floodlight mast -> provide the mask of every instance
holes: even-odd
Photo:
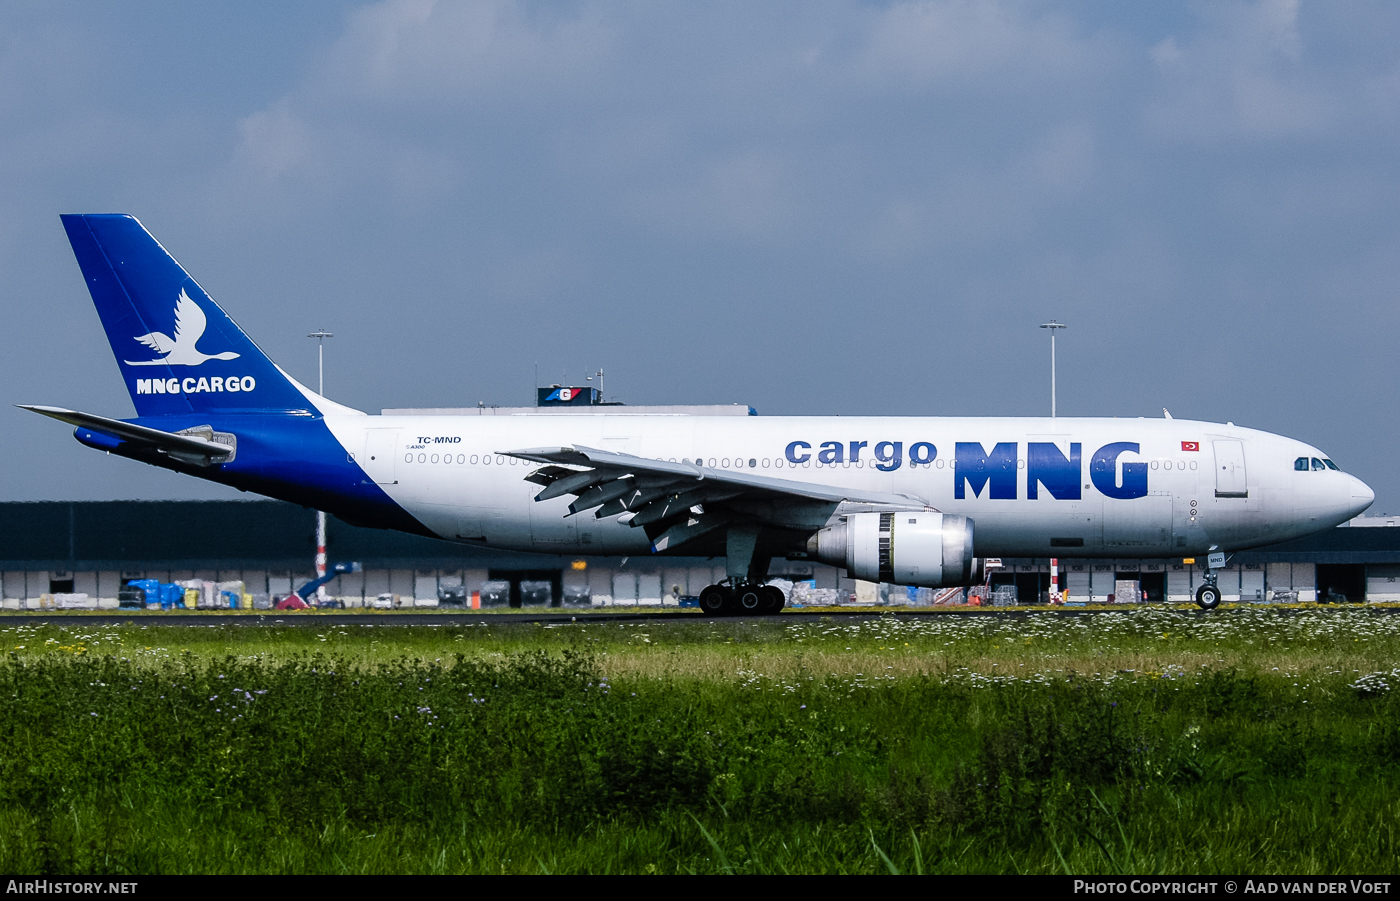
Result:
[[[1051,339],[1051,383],[1052,403],[1051,415],[1054,419],[1057,415],[1056,404],[1056,381],[1055,334],[1056,330],[1069,328],[1067,324],[1059,323],[1053,319],[1048,323],[1041,324],[1040,328],[1049,330]]]
[[[327,520],[325,511],[317,510],[315,572],[318,580],[326,575],[327,560],[326,545]],[[306,336],[318,339],[318,394],[324,397],[324,340],[334,335],[322,328]],[[324,583],[316,588],[318,601],[324,601],[326,597]]]
[[[307,334],[307,337],[318,338],[318,393],[324,396],[324,339],[333,337],[333,334],[323,329],[319,329],[315,332]]]
[[[1065,329],[1069,326],[1054,319],[1039,326],[1050,331],[1051,343],[1051,389],[1052,399],[1051,415],[1054,419],[1057,414],[1056,379],[1056,361],[1055,348],[1056,330]],[[1050,561],[1050,603],[1059,604],[1063,602],[1058,581],[1058,568],[1059,560],[1053,557]]]
[[[591,381],[596,377],[599,383],[596,402],[601,404],[603,401],[603,383],[604,371],[601,367],[594,375],[586,376],[585,381]]]

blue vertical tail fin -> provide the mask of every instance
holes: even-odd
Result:
[[[63,215],[61,218],[139,417],[193,413],[276,412],[315,413],[319,399],[280,370],[134,217],[121,214]]]

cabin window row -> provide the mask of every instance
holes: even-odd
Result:
[[[861,460],[836,463],[824,463],[819,460],[796,463],[786,462],[782,459],[759,458],[694,458],[684,458],[679,462],[715,468],[793,468],[864,468],[866,461]],[[405,455],[405,463],[476,465],[535,465],[528,461],[497,455],[435,454],[410,452]],[[1190,462],[1165,460],[1153,460],[1148,462],[1151,469],[1182,470],[1198,468],[1194,460]],[[943,469],[952,465],[941,458],[925,463],[918,463],[911,460],[903,463],[912,469]],[[1307,458],[1299,458],[1295,465],[1296,469],[1307,470]],[[1017,459],[1017,469],[1025,469],[1025,459]],[[1329,459],[1326,464],[1333,469],[1338,469]],[[1322,465],[1314,465],[1313,469],[1321,469]],[[676,463],[676,458],[670,458],[669,462]]]

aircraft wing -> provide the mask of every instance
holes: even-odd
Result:
[[[573,494],[568,516],[594,509],[595,518],[631,513],[629,526],[646,528],[654,552],[666,551],[713,531],[738,522],[807,534],[822,528],[834,513],[873,510],[932,510],[923,499],[908,495],[864,491],[649,458],[579,446],[559,448],[535,448],[500,452],[504,455],[548,465],[527,475],[527,480],[546,487],[534,499],[540,501]]]
[[[133,445],[137,448],[162,452],[184,462],[204,466],[231,461],[235,452],[234,445],[211,440],[214,434],[212,429],[196,429],[189,432],[208,434],[210,438],[201,437],[201,434],[185,434],[168,432],[135,424],[63,408],[38,405],[15,405],[20,407],[78,427],[78,433],[90,432]],[[88,436],[79,435],[80,439]]]

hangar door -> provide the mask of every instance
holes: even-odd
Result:
[[[1216,488],[1215,496],[1219,498],[1247,498],[1247,485],[1245,461],[1242,440],[1214,440]]]

